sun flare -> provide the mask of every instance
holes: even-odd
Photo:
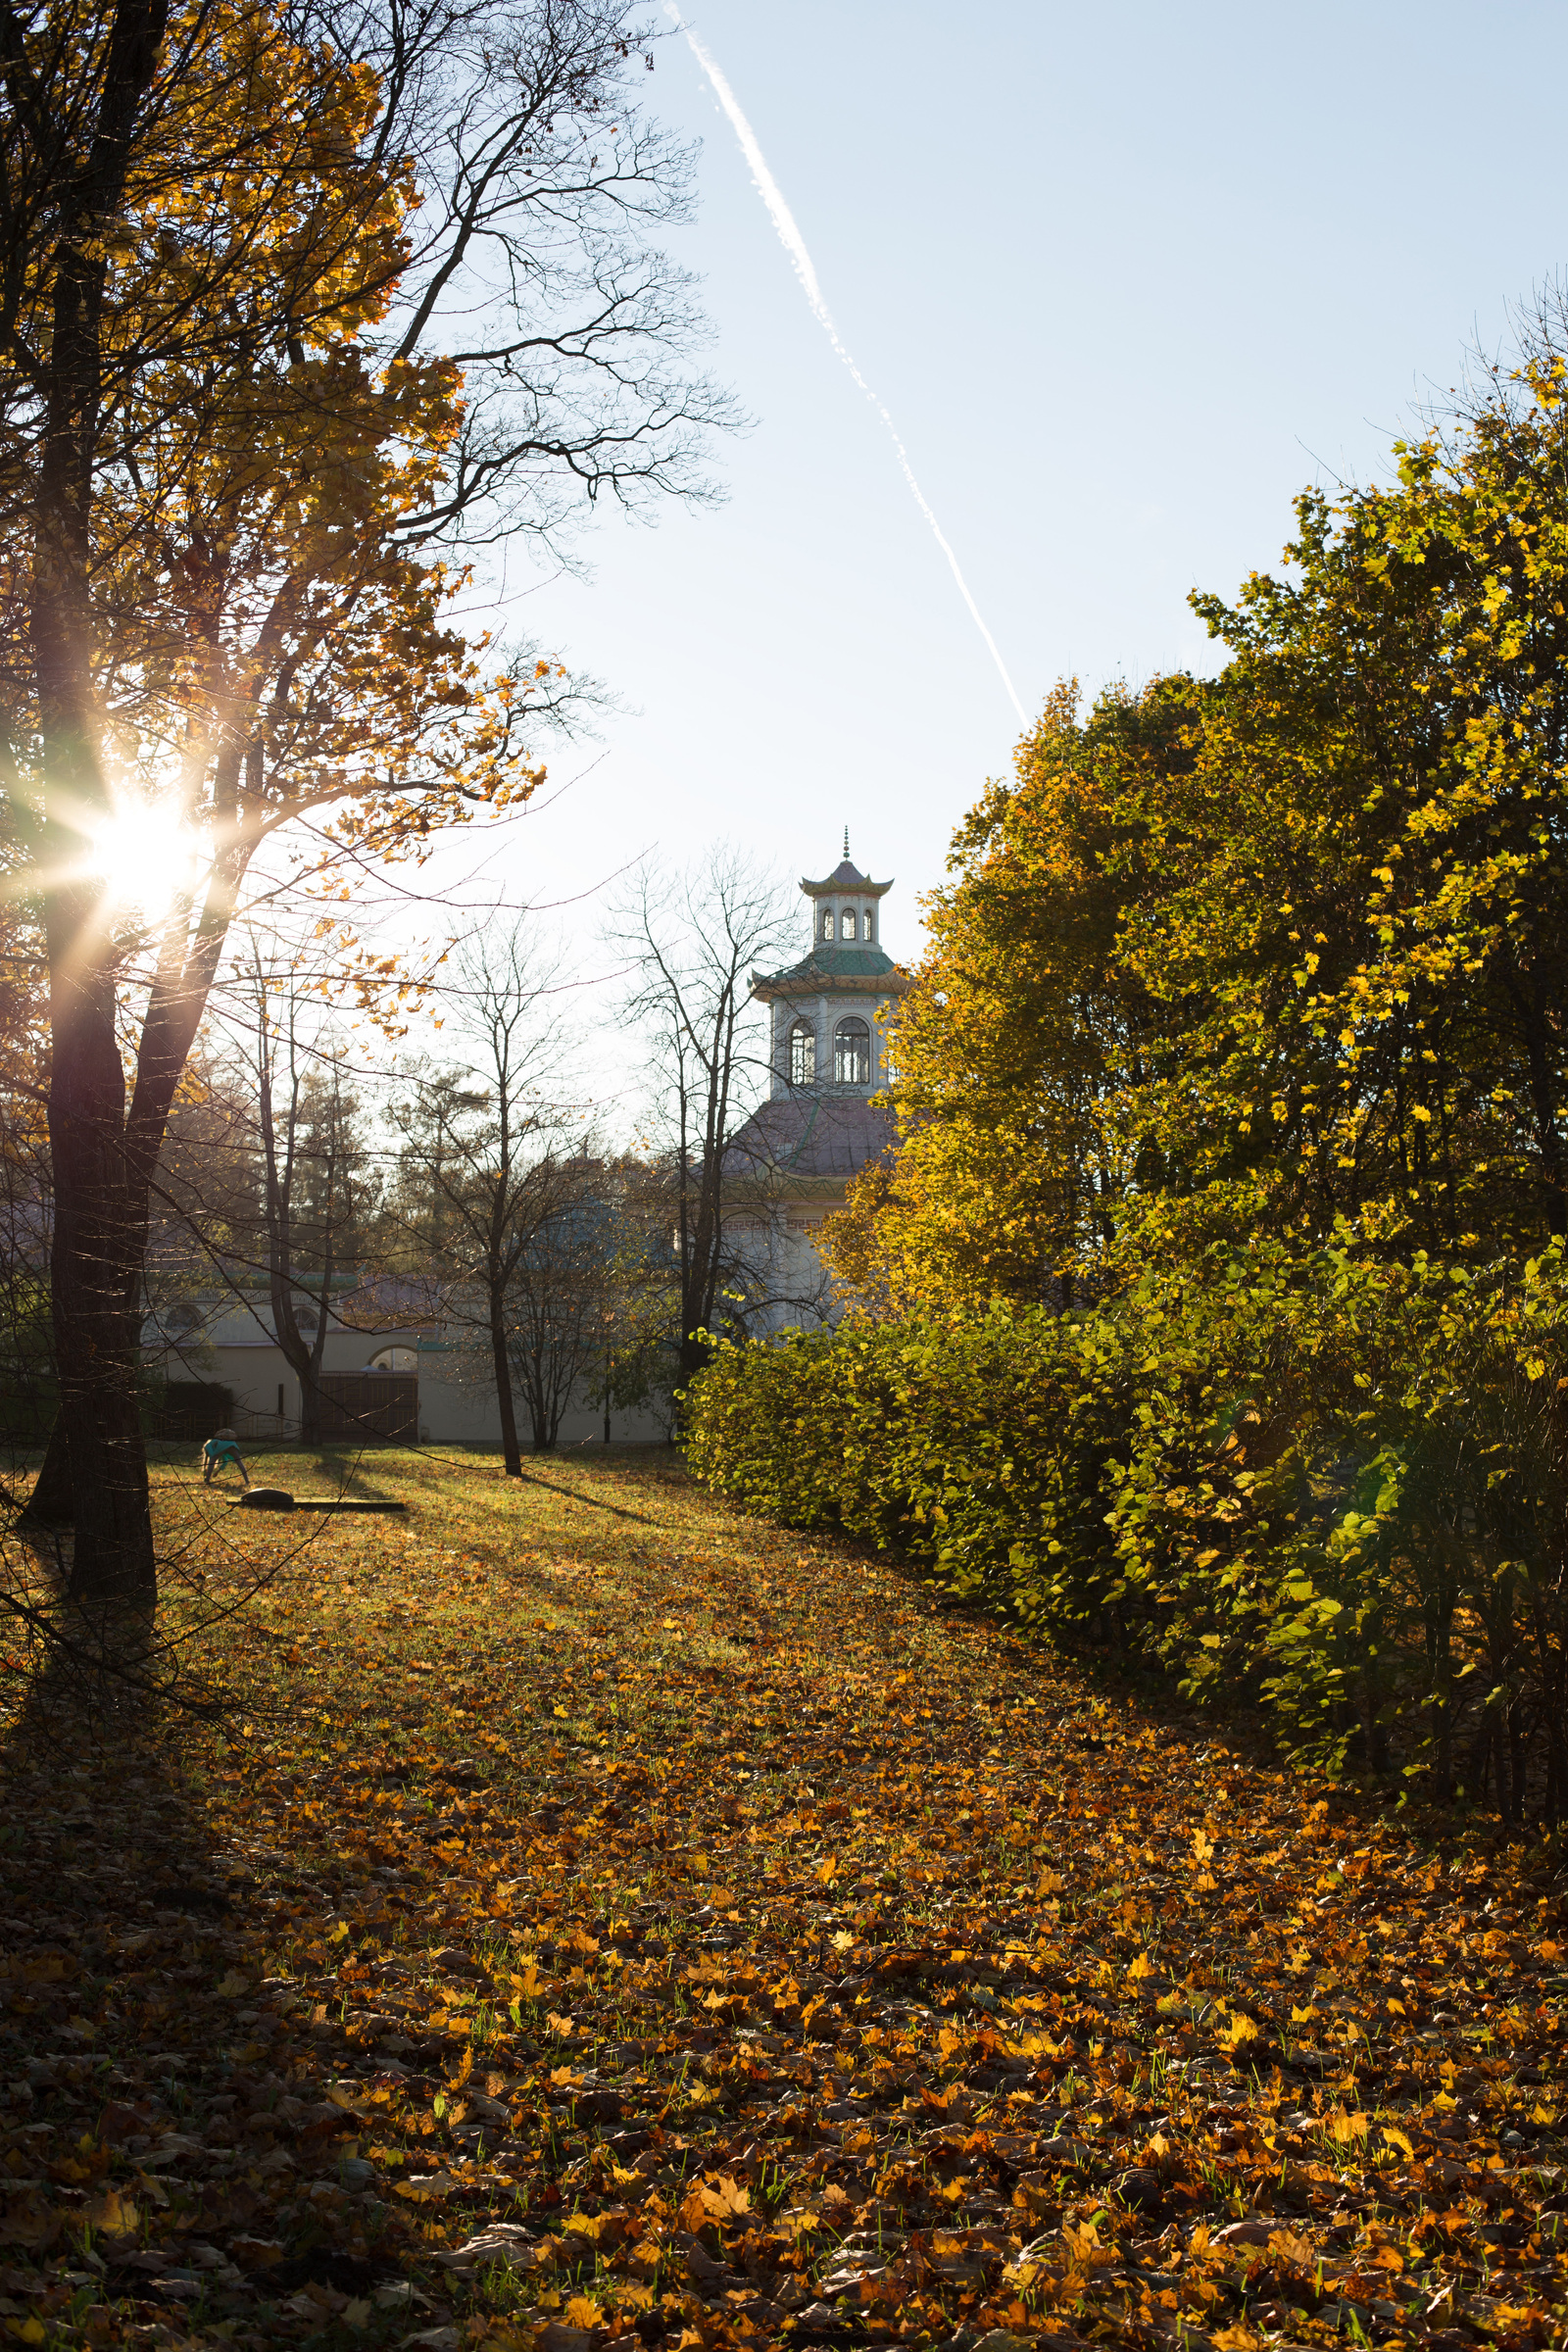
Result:
[[[191,858],[191,841],[174,810],[155,804],[122,808],[93,830],[93,865],[106,881],[116,905],[155,920],[167,912],[177,891],[188,882]]]

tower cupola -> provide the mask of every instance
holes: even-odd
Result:
[[[874,881],[852,862],[846,827],[842,860],[823,880],[802,879],[801,888],[810,910],[810,944],[805,960],[775,975],[753,974],[754,997],[771,1005],[771,1094],[775,1098],[805,1093],[867,1097],[886,1084],[886,1035],[908,980],[885,951],[881,937],[881,903],[894,884]]]

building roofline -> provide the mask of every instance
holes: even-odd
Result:
[[[834,975],[808,960],[778,974],[751,974],[752,993],[757,1002],[767,1003],[779,998],[847,995],[876,999],[901,997],[913,986],[911,977],[894,965],[885,972]]]
[[[814,899],[826,896],[840,897],[848,895],[880,899],[894,887],[893,879],[878,883],[861,874],[846,861],[831,875],[818,881],[801,877],[800,887],[803,893]]]

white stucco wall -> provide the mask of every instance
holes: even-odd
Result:
[[[270,1332],[270,1318],[259,1302],[257,1307],[214,1305],[188,1337],[148,1330],[148,1353],[170,1379],[220,1383],[233,1394],[236,1413],[258,1416],[260,1436],[298,1430],[301,1387]],[[418,1429],[421,1443],[501,1445],[500,1411],[493,1381],[486,1373],[482,1351],[454,1346],[429,1330],[412,1326],[366,1332],[335,1326],[328,1328],[321,1366],[326,1373],[353,1373],[390,1347],[414,1349],[419,1386]],[[655,1443],[665,1437],[665,1423],[655,1413],[612,1410],[612,1443]],[[604,1413],[591,1399],[564,1416],[558,1444],[603,1443]],[[531,1444],[531,1428],[520,1396],[516,1405],[519,1440],[525,1448]]]

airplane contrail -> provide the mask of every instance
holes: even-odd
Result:
[[[769,168],[750,123],[721,69],[685,22],[673,0],[664,0],[665,13],[685,37],[733,128],[752,172],[755,185],[789,255],[810,308],[858,389],[879,414],[889,433],[906,483],[947,560],[960,593],[988,648],[1021,723],[1028,724],[1027,715],[997,645],[966,583],[956,555],[915,477],[907,453],[888,409],[866,380],[840,337],[822,293],[805,239]]]

